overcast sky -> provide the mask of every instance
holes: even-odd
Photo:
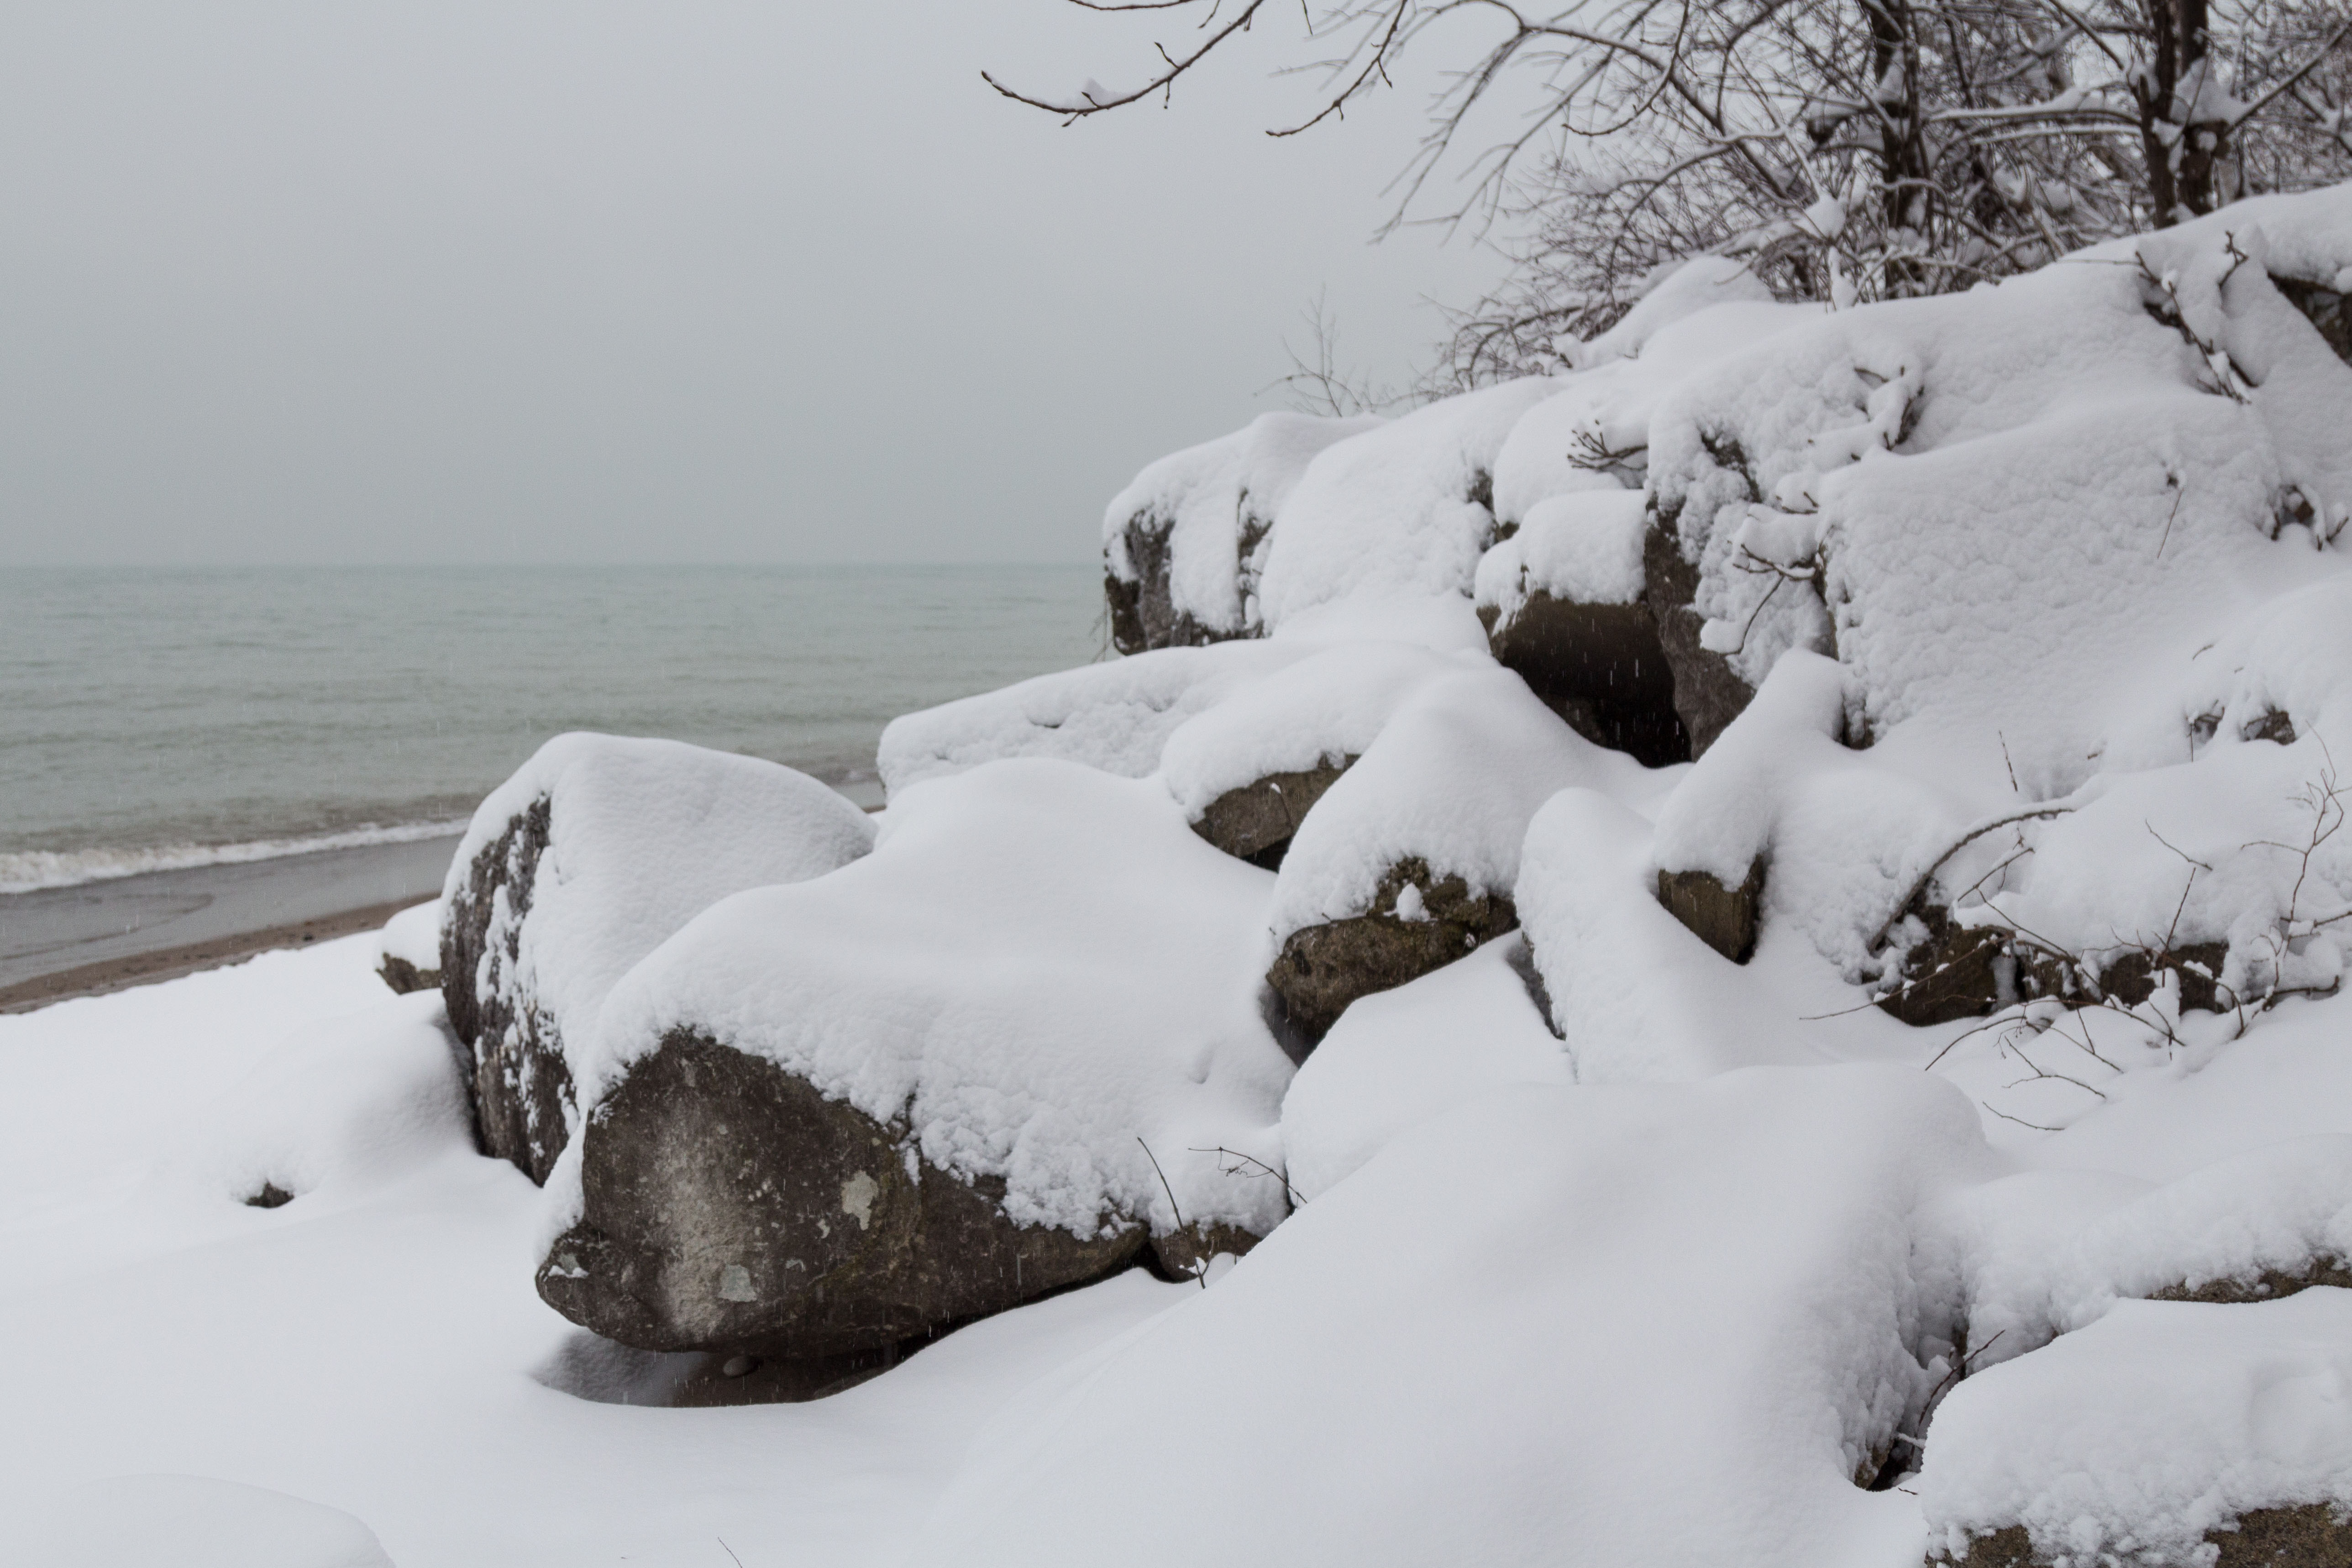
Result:
[[[1274,141],[1262,130],[1307,101],[1307,84],[1268,79],[1282,51],[1257,38],[1162,110],[1139,108],[1067,128],[989,91],[981,68],[1050,91],[1136,78],[1145,35],[1055,0],[768,0],[755,4],[479,0],[0,1],[0,562],[1086,560],[1106,500],[1142,462],[1274,409],[1301,309],[1326,287],[1349,358],[1398,378],[1442,329],[1422,298],[1466,301],[1495,267],[1467,243],[1410,234],[1373,246],[1386,183],[1412,151],[1421,103],[1400,93],[1307,137]]]

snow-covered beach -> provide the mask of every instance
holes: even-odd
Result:
[[[546,742],[475,809],[436,900],[364,936],[0,1019],[0,1265],[1,1559],[133,1563],[192,1540],[253,1568],[600,1562],[1024,1564],[1584,1563],[1815,1568],[2221,1568],[2342,1563],[2352,1546],[2352,998],[2346,996],[2352,514],[2352,186],[2249,201],[1973,291],[1833,308],[1784,302],[1712,258],[1671,274],[1569,365],[1376,419],[1275,416],[1148,465],[1105,512],[1106,607],[1121,654],[899,716],[879,737],[877,813],[791,767],[680,741],[574,732]]]

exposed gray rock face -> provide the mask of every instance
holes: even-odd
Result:
[[[1759,932],[1764,863],[1759,857],[1738,888],[1727,887],[1713,874],[1702,871],[1659,872],[1660,903],[1691,931],[1725,957],[1744,965],[1753,954]]]
[[[1754,697],[1755,689],[1738,674],[1725,657],[1704,647],[1699,638],[1706,618],[1694,608],[1699,584],[1699,568],[1685,557],[1673,528],[1664,524],[1651,528],[1644,544],[1645,599],[1670,677],[1674,707],[1684,731],[1691,758],[1702,756]]]
[[[437,968],[421,968],[405,958],[388,954],[380,961],[377,973],[395,994],[406,994],[417,991],[439,989],[441,986],[441,971]]]
[[[1288,936],[1267,975],[1267,983],[1282,1002],[1288,1023],[1309,1042],[1320,1041],[1349,1003],[1361,997],[1394,988],[1464,956],[1482,945],[1517,928],[1517,909],[1508,895],[1488,893],[1473,896],[1461,875],[1433,876],[1426,862],[1415,856],[1401,862],[1384,875],[1367,914],[1298,929]],[[1399,914],[1397,905],[1410,888],[1412,919]]]
[[[1113,645],[1121,653],[1131,654],[1162,647],[1199,645],[1254,632],[1217,631],[1202,626],[1190,614],[1172,604],[1171,580],[1172,519],[1141,511],[1128,525],[1124,533],[1126,551],[1138,574],[1133,580],[1123,580],[1114,570],[1105,570],[1105,593]]]
[[[448,902],[442,932],[441,985],[452,1030],[471,1048],[473,1067],[469,1087],[485,1152],[511,1162],[542,1185],[568,1139],[574,1094],[560,1034],[551,1016],[520,1000],[514,988],[495,982],[499,972],[512,974],[518,966],[523,925],[532,907],[540,860],[548,847],[551,800],[542,795],[511,821],[504,831],[473,856],[459,893]]]
[[[1646,766],[1658,767],[1690,758],[1690,740],[1675,707],[1674,677],[1653,612],[1646,604],[1580,604],[1537,589],[1507,617],[1492,605],[1479,608],[1496,659],[1522,676],[1537,695],[1589,741],[1627,753]]]
[[[567,1317],[604,1336],[648,1350],[738,1350],[791,1359],[830,1356],[886,1346],[1122,1269],[1146,1246],[1145,1227],[1130,1222],[1095,1238],[1009,1221],[987,1182],[969,1186],[918,1158],[903,1128],[886,1125],[767,1061],[688,1031],[672,1033],[599,1103],[583,1134],[583,1217],[551,1245],[537,1276],[541,1296]]]
[[[1327,763],[1309,769],[1273,773],[1213,799],[1192,824],[1194,832],[1227,853],[1270,869],[1277,869],[1289,842],[1311,808],[1357,758],[1345,756],[1337,765]]]

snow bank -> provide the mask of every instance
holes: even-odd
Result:
[[[392,1568],[392,1562],[368,1527],[347,1513],[268,1490],[193,1475],[133,1475],[79,1484],[13,1528],[0,1524],[0,1553],[14,1563],[47,1568]]]
[[[1161,750],[1180,726],[1221,700],[1313,652],[1309,647],[1239,641],[1197,648],[1164,648],[1036,678],[895,719],[883,732],[877,767],[891,797],[912,785],[999,759],[1024,757],[1059,758],[1126,777],[1143,777],[1159,767]]]
[[[1301,1198],[1313,1200],[1360,1167],[1403,1132],[1437,1118],[1499,1084],[1566,1084],[1574,1079],[1570,1058],[1535,1003],[1518,967],[1527,961],[1523,938],[1516,936],[1487,945],[1462,960],[1395,989],[1364,998],[1350,1006],[1295,1076],[1282,1103],[1282,1137],[1289,1183]]]
[[[1958,1558],[1971,1536],[2021,1524],[2031,1536],[2038,1558],[2080,1568],[2108,1563],[2180,1564],[2210,1563],[2206,1534],[2252,1511],[2319,1502],[2352,1508],[2352,1407],[2343,1391],[2352,1380],[2352,1291],[2317,1289],[2275,1302],[2225,1306],[2177,1302],[2125,1301],[2091,1326],[1961,1383],[1938,1408],[1916,1486],[1934,1546]]]
[[[1273,530],[1260,589],[1265,626],[1276,631],[1316,607],[1351,597],[1423,599],[1468,595],[1479,556],[1494,539],[1495,517],[1489,507],[1495,461],[1506,436],[1522,413],[1558,389],[1549,379],[1530,378],[1434,402],[1375,430],[1339,442],[1316,456],[1281,509]]]
[[[323,1020],[293,1036],[188,1120],[166,1167],[189,1186],[242,1203],[269,1189],[297,1198],[319,1192],[335,1195],[392,1180],[442,1155],[473,1147],[472,1125],[455,1043],[447,1030],[440,996],[428,992],[399,998],[360,1015]]]
[[[1495,461],[1495,515],[1506,526],[1521,523],[1538,503],[1549,497],[1586,490],[1641,486],[1647,467],[1652,416],[1678,384],[1708,363],[1820,314],[1817,308],[1774,304],[1746,269],[1708,258],[1694,263],[1643,300],[1614,329],[1579,350],[1576,371],[1556,378],[1560,391],[1528,410],[1514,424]]]
[[[1909,1497],[1859,1489],[1941,1370],[1916,1359],[1924,1308],[1911,1275],[1910,1216],[1940,1185],[1978,1173],[1984,1158],[1972,1109],[1948,1088],[1909,1070],[1844,1068],[1736,1073],[1689,1088],[1506,1088],[1402,1136],[1307,1205],[1213,1287],[1036,1389],[983,1434],[911,1561],[1033,1568],[1099,1562],[1106,1540],[1136,1564],[1194,1563],[1203,1551],[1199,1530],[1134,1528],[1138,1494],[1193,1501],[1213,1523],[1214,1555],[1237,1564],[1587,1562],[1884,1566],[1920,1559],[1919,1520]]]
[[[1549,796],[1574,784],[1597,789],[1625,799],[1646,801],[1664,790],[1672,770],[1654,774],[1622,755],[1594,746],[1571,731],[1537,700],[1517,675],[1489,663],[1429,680],[1398,711],[1359,762],[1328,791],[1299,830],[1282,865],[1269,921],[1276,941],[1304,927],[1361,915],[1370,908],[1382,878],[1408,858],[1423,860],[1433,879],[1460,875],[1471,895],[1513,893],[1528,822]]]
[[[1752,1064],[1822,1062],[1830,1053],[1787,1022],[1796,1013],[1747,972],[1715,954],[1659,904],[1650,823],[1634,810],[1591,789],[1568,789],[1554,796],[1528,824],[1516,896],[1532,955],[1549,998],[1554,1027],[1565,1041],[1580,1082],[1685,1082]]]
[[[1148,465],[1108,505],[1102,528],[1107,574],[1148,601],[1163,595],[1166,603],[1138,607],[1144,622],[1166,616],[1150,645],[1188,644],[1251,632],[1258,623],[1255,588],[1264,563],[1267,532],[1311,459],[1334,442],[1378,428],[1384,422],[1375,417],[1323,418],[1293,413],[1272,413],[1222,438],[1172,454]]]
[[[1186,1220],[1270,1230],[1285,1210],[1278,1184],[1221,1172],[1217,1145],[1276,1164],[1278,1103],[1292,1069],[1259,1014],[1256,939],[1271,877],[1202,843],[1159,786],[1051,759],[1016,759],[917,785],[899,795],[875,852],[829,878],[746,893],[711,907],[636,968],[614,993],[581,1096],[587,1106],[672,1030],[685,1029],[770,1061],[885,1124],[904,1119],[910,1150],[962,1179],[1003,1177],[1009,1218],[1091,1236],[1124,1217],[1145,1218],[1160,1235],[1176,1228],[1144,1145],[1158,1156]]]

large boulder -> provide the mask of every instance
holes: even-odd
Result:
[[[439,968],[450,1024],[472,1055],[472,1093],[485,1147],[543,1183],[577,1124],[572,1051],[590,1036],[607,992],[631,967],[710,904],[742,889],[820,876],[867,852],[875,830],[867,815],[817,780],[772,762],[666,741],[572,733],[551,740],[478,809],[453,862],[443,900]]]
[[[1147,1247],[1161,1270],[1181,1276],[1270,1230],[1286,1215],[1276,1121],[1290,1067],[1260,1013],[1251,960],[1271,877],[1202,843],[1159,786],[1055,760],[1015,758],[905,789],[873,855],[825,879],[748,892],[714,906],[636,967],[606,1002],[596,1056],[582,1078],[585,1129],[553,1184],[563,1216],[538,1275],[543,1297],[584,1327],[649,1350],[727,1348],[792,1360],[892,1343],[1122,1267]]]
[[[683,1030],[665,1038],[597,1106],[583,1168],[583,1217],[551,1245],[538,1275],[541,1295],[567,1316],[604,1336],[643,1348],[771,1350],[793,1362],[887,1345],[1110,1271],[1130,1261],[1147,1239],[1141,1225],[1105,1226],[1091,1235],[1005,1219],[1002,1176],[965,1181],[907,1151],[908,1128],[878,1121],[764,1059]]]
[[[1645,499],[1639,490],[1595,487],[1549,498],[1533,507],[1515,533],[1487,552],[1477,570],[1475,603],[1496,660],[1513,670],[1577,732],[1596,744],[1627,752],[1649,766],[1688,759],[1690,741],[1675,708],[1673,674],[1644,595]]]
[[[1671,781],[1616,752],[1596,747],[1559,722],[1514,674],[1474,656],[1417,687],[1360,760],[1327,792],[1299,830],[1283,863],[1271,915],[1276,951],[1266,978],[1292,1028],[1307,1044],[1318,1040],[1354,999],[1409,982],[1473,951],[1517,925],[1513,894],[1527,824],[1549,796],[1579,783],[1648,802]]]

